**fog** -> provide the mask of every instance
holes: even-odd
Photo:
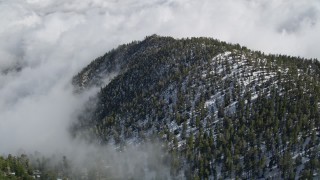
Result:
[[[317,47],[320,42],[320,1],[316,0],[299,1],[289,0],[201,0],[197,1],[187,0],[83,0],[79,1],[73,0],[0,0],[0,127],[0,153],[12,153],[22,149],[27,152],[39,151],[45,153],[73,151],[82,147],[80,142],[70,138],[68,130],[70,124],[75,121],[77,115],[88,98],[97,92],[93,89],[80,95],[73,94],[73,88],[70,82],[72,77],[95,58],[123,43],[127,43],[133,40],[142,40],[145,36],[154,34],[177,37],[205,36],[243,45],[269,53],[278,53],[311,58],[320,58],[320,52]]]

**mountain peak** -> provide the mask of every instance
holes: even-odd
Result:
[[[190,38],[177,40],[173,38],[153,35],[142,41],[120,46],[116,49],[95,60],[76,76],[73,80],[81,87],[100,86],[101,90],[89,114],[79,118],[79,123],[72,132],[75,137],[83,132],[89,132],[101,143],[112,143],[124,146],[128,143],[137,143],[155,138],[168,145],[168,151],[176,153],[172,161],[181,160],[174,168],[173,172],[185,171],[185,175],[190,178],[195,174],[201,178],[212,178],[216,176],[223,178],[250,178],[271,177],[276,178],[280,175],[287,179],[294,173],[293,167],[283,164],[283,158],[292,163],[298,154],[307,161],[295,165],[297,177],[302,172],[312,158],[298,149],[304,149],[310,151],[318,146],[319,142],[316,130],[320,128],[319,102],[320,86],[319,81],[320,67],[318,62],[299,58],[280,55],[268,55],[236,45],[230,44],[209,38]],[[105,78],[111,79],[110,83],[102,83]]]

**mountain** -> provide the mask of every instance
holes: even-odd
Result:
[[[93,87],[99,87],[100,91],[89,103],[77,122],[71,127],[72,136],[79,136],[105,144],[115,144],[122,148],[129,144],[158,140],[163,144],[171,155],[170,172],[173,177],[183,174],[186,179],[236,179],[292,179],[317,177],[320,169],[319,136],[320,121],[319,110],[320,80],[320,63],[315,59],[307,59],[282,55],[273,55],[251,50],[238,44],[232,44],[209,38],[195,38],[177,39],[152,35],[144,39],[120,46],[93,61],[73,78],[73,83],[79,93]]]

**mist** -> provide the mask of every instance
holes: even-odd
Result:
[[[241,44],[255,50],[259,50],[269,53],[278,53],[311,58],[320,58],[320,52],[317,47],[320,42],[320,1],[266,0],[202,0],[198,1],[186,0],[151,0],[147,1],[139,0],[84,0],[80,1],[70,0],[12,0],[0,2],[0,153],[12,153],[22,150],[30,153],[36,151],[49,154],[56,152],[74,152],[88,146],[80,141],[72,139],[68,131],[69,127],[76,119],[86,101],[97,92],[95,88],[81,94],[74,94],[71,82],[72,77],[95,58],[123,43],[127,43],[136,40],[141,40],[146,36],[153,34],[172,36],[177,38],[199,36],[213,37],[228,42]]]

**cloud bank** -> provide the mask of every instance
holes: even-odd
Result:
[[[320,42],[320,1],[316,0],[301,1],[287,0],[201,0],[197,1],[187,0],[83,0],[12,0],[8,1],[0,0],[0,126],[0,153],[12,152],[21,148],[30,151],[54,151],[65,148],[71,143],[67,130],[69,125],[75,118],[77,113],[90,93],[82,96],[73,96],[70,80],[78,71],[92,60],[120,44],[142,39],[148,35],[155,34],[178,37],[207,36],[234,43],[239,43],[253,49],[259,50],[269,53],[278,53],[320,59],[320,52],[317,47]]]

